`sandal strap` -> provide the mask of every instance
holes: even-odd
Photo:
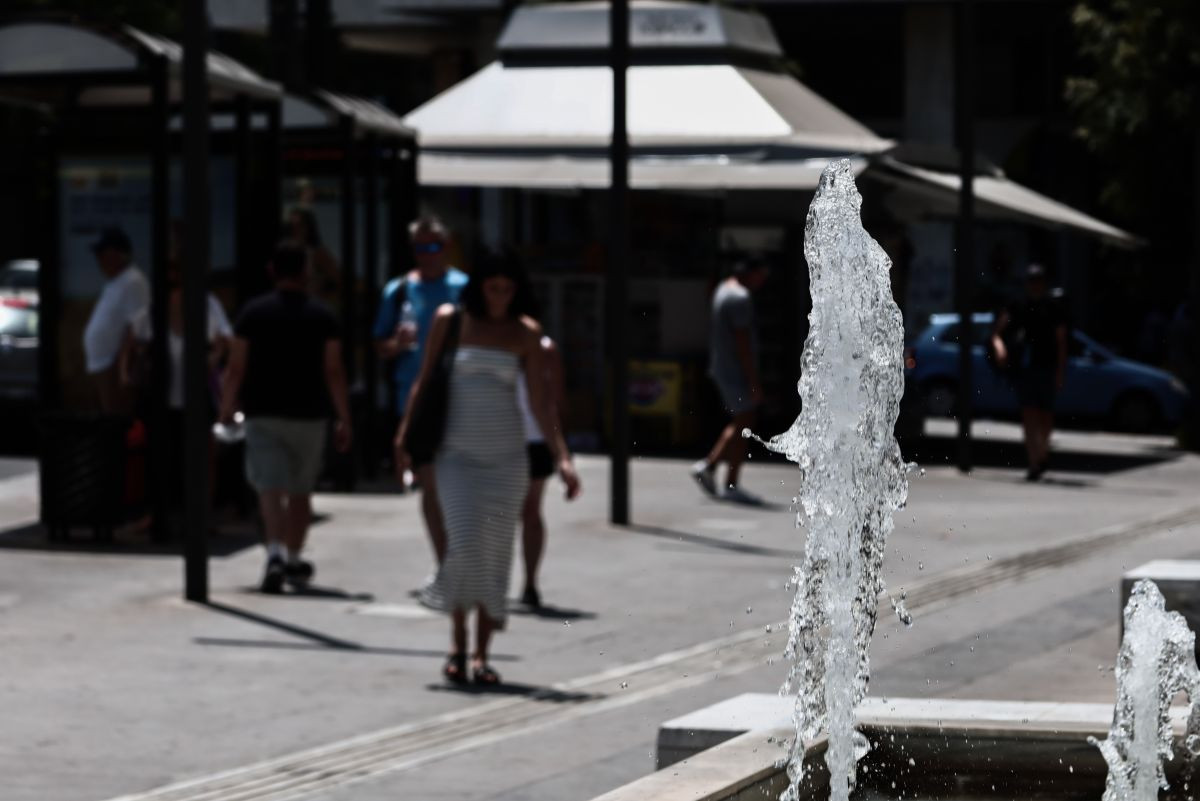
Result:
[[[477,669],[474,674],[474,678],[477,683],[486,684],[498,684],[500,681],[500,676],[490,665],[484,664],[481,668]]]

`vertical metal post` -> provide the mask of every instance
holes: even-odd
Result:
[[[243,303],[255,293],[258,285],[255,281],[253,255],[257,249],[252,238],[255,228],[252,221],[256,204],[252,203],[253,120],[250,99],[244,95],[239,95],[235,101],[235,128],[234,137],[235,183],[236,190],[234,218],[235,222],[236,284],[239,304]]]
[[[262,276],[267,254],[271,253],[276,242],[280,238],[283,213],[283,186],[284,176],[283,153],[282,111],[279,103],[271,103],[267,109],[267,137],[265,145],[266,166],[265,175],[265,184],[266,226],[267,238],[261,250],[262,264],[257,264],[253,267]]]
[[[629,473],[630,439],[628,405],[628,271],[630,250],[629,233],[629,148],[627,122],[626,74],[629,62],[629,0],[610,0],[610,60],[613,76],[613,119],[610,152],[610,237],[608,275],[606,291],[607,308],[608,360],[612,377],[612,431],[610,449],[610,521],[616,525],[627,525],[629,521]]]
[[[960,159],[960,203],[955,239],[955,304],[960,320],[957,407],[958,436],[957,463],[959,470],[967,473],[973,467],[971,438],[974,386],[972,373],[974,262],[974,107],[973,99],[974,85],[974,10],[972,0],[960,0],[955,9],[955,95],[956,141]]]
[[[355,134],[354,120],[349,115],[342,115],[339,126],[342,140],[341,205],[341,282],[340,293],[342,323],[343,353],[347,382],[352,389],[351,405],[354,401],[353,391],[358,376],[357,359],[359,338],[356,323],[357,259],[358,255],[357,202],[358,149]],[[352,452],[346,459],[336,461],[339,466],[336,482],[339,490],[348,491],[354,488],[358,465]]]
[[[169,239],[170,211],[169,184],[170,151],[169,128],[169,85],[168,64],[164,57],[154,59],[151,68],[152,98],[151,133],[151,258],[152,298],[151,388],[149,401],[146,481],[153,521],[153,537],[160,542],[170,537],[167,471],[175,466],[165,435],[167,423],[167,395],[169,382],[168,325],[168,275],[170,255]]]
[[[277,72],[286,88],[292,90],[300,88],[303,80],[302,57],[299,27],[299,13],[297,0],[269,0],[269,22],[272,42],[276,44],[276,66]]]
[[[1187,309],[1187,316],[1190,323],[1190,341],[1185,344],[1184,353],[1190,354],[1186,372],[1182,377],[1190,390],[1190,398],[1184,412],[1183,440],[1186,447],[1193,451],[1200,451],[1200,202],[1193,201],[1193,262]],[[1193,136],[1193,186],[1200,190],[1200,131],[1194,131]]]
[[[305,86],[324,86],[328,81],[328,66],[333,57],[333,20],[331,0],[306,0],[305,8],[304,57],[307,73],[305,77]]]
[[[365,308],[359,327],[364,349],[363,366],[365,390],[361,440],[366,446],[362,449],[364,474],[371,479],[376,478],[379,459],[376,428],[379,363],[370,350],[373,330],[372,311],[377,307],[382,281],[380,274],[378,217],[379,211],[379,139],[373,135],[366,138],[364,253],[365,266],[363,279]]]
[[[341,212],[341,309],[344,349],[348,382],[352,385],[356,377],[355,346],[357,338],[354,331],[355,303],[354,293],[356,278],[357,246],[357,207],[356,184],[357,150],[353,118],[342,116],[340,122],[342,149],[340,192]]]
[[[57,122],[47,119],[37,138],[39,149],[34,170],[39,179],[34,183],[39,193],[38,216],[40,227],[37,232],[39,313],[40,317],[38,364],[38,405],[40,410],[58,410],[61,406],[61,379],[59,362],[60,332],[59,328],[62,315],[61,275],[63,268],[60,257],[59,238],[59,146]]]
[[[389,213],[389,239],[390,265],[388,278],[405,274],[413,267],[413,257],[408,236],[408,225],[417,215],[415,175],[415,142],[400,142],[394,148],[390,166]]]
[[[205,603],[208,597],[208,528],[209,508],[208,471],[209,437],[207,364],[208,350],[207,327],[207,301],[210,242],[209,113],[207,71],[208,25],[206,0],[184,0],[183,104],[183,176],[185,229],[181,248],[184,334],[184,450],[182,464],[184,475],[184,521],[185,599]]]

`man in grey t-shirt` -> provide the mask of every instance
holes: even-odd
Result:
[[[758,336],[751,293],[764,285],[769,274],[766,264],[759,260],[746,259],[736,264],[734,275],[720,284],[713,297],[710,336],[710,361],[709,372],[732,419],[722,431],[708,456],[691,467],[691,474],[703,490],[714,497],[718,495],[715,474],[718,462],[727,462],[727,473],[723,498],[746,503],[753,499],[738,487],[740,469],[746,455],[746,444],[740,431],[753,425],[755,411],[761,400],[762,394],[758,372]]]

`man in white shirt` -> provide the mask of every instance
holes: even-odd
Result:
[[[129,413],[131,404],[128,392],[123,389],[118,378],[117,361],[126,332],[133,318],[148,306],[150,299],[149,285],[145,277],[131,262],[132,247],[126,232],[113,226],[102,231],[92,250],[101,271],[107,279],[85,329],[83,339],[87,371],[97,388],[101,410],[108,413]]]

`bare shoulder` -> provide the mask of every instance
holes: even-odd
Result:
[[[540,325],[536,320],[526,315],[519,317],[521,351],[526,357],[531,356],[539,350],[539,344],[542,334],[542,330]]]
[[[541,325],[534,319],[527,315],[522,315],[519,320],[522,330],[523,338],[530,339],[535,343],[541,340],[543,333]]]

